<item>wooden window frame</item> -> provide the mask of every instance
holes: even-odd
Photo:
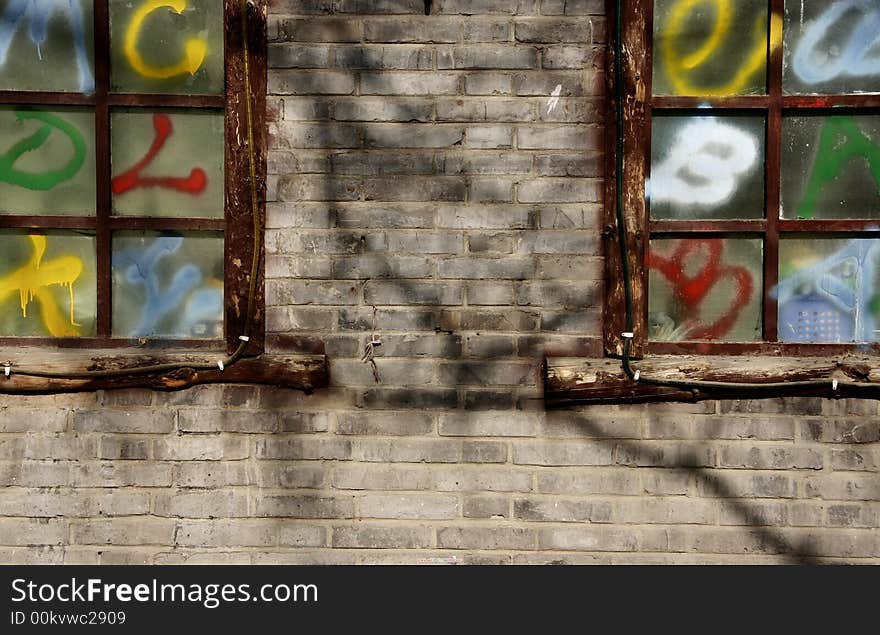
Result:
[[[171,390],[202,383],[264,383],[308,390],[328,385],[324,354],[265,355],[265,247],[261,232],[265,224],[267,131],[266,120],[267,84],[267,0],[224,0],[224,49],[225,89],[218,95],[139,94],[110,92],[110,0],[94,0],[94,66],[96,89],[93,94],[62,92],[0,91],[0,104],[68,107],[77,106],[95,110],[96,208],[94,216],[0,215],[0,228],[63,229],[86,229],[95,233],[97,257],[97,336],[76,338],[30,337],[26,338],[0,337],[0,365],[12,367],[5,381],[0,374],[0,393],[73,392],[115,388],[144,387]],[[116,107],[211,109],[224,111],[225,153],[224,218],[180,218],[112,216],[110,151],[110,111]],[[111,336],[111,236],[117,230],[224,231],[224,338],[211,340],[150,339],[146,341]],[[257,198],[256,211],[253,205],[245,79],[245,67],[249,72]],[[238,362],[224,369],[217,361],[239,349],[243,334],[249,336]],[[132,375],[85,377],[88,372],[132,368]],[[16,374],[17,359],[22,366],[45,369],[46,377]],[[247,6],[249,62],[245,63],[242,6]],[[248,306],[252,276],[256,276],[253,314],[248,324]],[[158,364],[176,365],[176,369],[144,373],[137,369]],[[255,237],[261,238],[258,271],[253,271]],[[216,365],[216,370],[192,370],[206,364]],[[80,371],[85,375],[79,379],[70,377]]]
[[[833,344],[777,342],[777,303],[771,292],[778,282],[779,234],[800,232],[827,235],[876,237],[876,220],[789,220],[779,218],[781,174],[783,112],[823,112],[833,108],[880,109],[880,94],[785,96],[782,91],[783,45],[768,53],[767,94],[755,96],[705,97],[654,96],[652,89],[654,0],[624,0],[622,20],[622,67],[623,121],[618,123],[614,66],[616,0],[606,0],[607,36],[606,79],[608,113],[605,132],[606,180],[602,230],[605,258],[605,299],[603,307],[603,347],[606,359],[548,358],[545,362],[545,396],[548,404],[613,403],[624,401],[695,400],[745,395],[733,385],[738,382],[777,383],[828,378],[828,387],[762,391],[745,396],[766,397],[782,395],[865,396],[867,391],[837,390],[835,381],[880,382],[880,343]],[[652,112],[706,113],[706,104],[715,110],[766,114],[765,216],[758,220],[681,221],[649,219],[644,185],[650,172]],[[745,233],[762,238],[764,245],[762,301],[763,342],[652,342],[647,339],[648,273],[645,261],[651,237],[717,237]],[[633,324],[630,353],[644,373],[673,380],[702,380],[731,382],[731,389],[694,391],[633,383],[623,372],[617,359],[623,355],[623,334],[627,330],[621,254],[617,231],[617,126],[623,125],[624,149],[622,180],[629,270],[632,290]],[[784,0],[769,0],[770,14],[783,18]]]

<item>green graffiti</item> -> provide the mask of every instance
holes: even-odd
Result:
[[[0,180],[26,189],[44,191],[52,189],[59,184],[72,178],[77,174],[85,161],[86,145],[82,134],[76,128],[66,121],[53,114],[34,110],[20,109],[15,111],[18,121],[30,120],[41,121],[44,125],[31,135],[17,142],[4,154],[0,158]],[[73,148],[73,156],[62,168],[38,173],[26,172],[15,168],[15,163],[25,154],[43,146],[51,134],[56,129],[69,138]]]
[[[880,148],[860,130],[852,118],[843,116],[835,116],[827,118],[820,136],[815,162],[804,197],[797,209],[798,218],[813,219],[816,213],[820,197],[826,185],[834,180],[850,160],[861,157],[866,160],[876,184],[880,187]]]

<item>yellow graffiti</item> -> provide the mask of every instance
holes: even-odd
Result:
[[[74,317],[74,293],[73,286],[85,267],[82,260],[74,256],[65,256],[43,263],[42,259],[46,251],[47,241],[45,236],[29,235],[33,248],[33,253],[25,265],[12,273],[0,279],[0,303],[9,296],[18,291],[23,318],[27,318],[28,305],[35,299],[40,305],[43,322],[48,332],[54,337],[75,336],[79,334]],[[70,302],[69,323],[63,316],[55,297],[48,287],[55,284],[67,286],[69,292]]]
[[[760,14],[755,24],[753,36],[756,41],[747,55],[744,63],[728,81],[712,86],[698,86],[689,79],[690,74],[708,61],[731,35],[730,31],[733,18],[731,0],[682,0],[672,7],[665,32],[660,42],[662,59],[676,94],[694,96],[718,96],[739,94],[748,87],[754,75],[765,68],[768,55],[766,18]],[[699,49],[689,54],[682,53],[677,45],[685,29],[685,24],[695,8],[707,2],[713,5],[715,21],[711,33]],[[770,20],[770,31],[769,52],[776,50],[782,43],[782,18],[772,13]]]
[[[128,26],[124,40],[124,53],[129,63],[135,71],[143,76],[154,79],[166,79],[188,73],[193,76],[204,62],[207,52],[207,41],[201,38],[190,38],[185,45],[185,57],[176,64],[164,66],[151,65],[145,62],[137,49],[140,32],[147,17],[153,12],[161,8],[168,8],[180,15],[187,6],[187,0],[147,0],[134,13]]]

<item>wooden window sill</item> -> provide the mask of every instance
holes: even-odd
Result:
[[[823,357],[793,357],[661,355],[633,361],[633,366],[639,369],[644,376],[674,380],[763,383],[827,380],[827,384],[805,387],[782,387],[764,390],[735,387],[692,390],[633,382],[623,372],[620,360],[611,358],[547,358],[544,365],[545,401],[548,407],[562,407],[571,405],[637,403],[664,401],[693,402],[703,400],[733,398],[763,398],[787,396],[815,396],[833,398],[860,397],[880,398],[880,389],[853,388],[847,384],[880,383],[880,357],[849,354]],[[839,383],[836,389],[831,384],[836,378]]]
[[[181,390],[201,384],[236,383],[269,385],[309,392],[328,386],[328,370],[325,355],[297,355],[265,354],[255,357],[245,357],[221,370],[217,365],[220,355],[196,351],[181,351],[149,352],[142,350],[86,350],[0,348],[0,394],[38,394],[84,392],[128,388],[144,388],[165,391]],[[34,377],[16,373],[16,363],[29,369],[49,372],[70,373],[133,368],[169,363],[181,365],[180,369],[168,372],[74,379]],[[10,377],[5,376],[6,359],[12,361]],[[211,370],[196,370],[192,367],[203,365],[217,366]]]

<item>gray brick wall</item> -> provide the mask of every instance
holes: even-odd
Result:
[[[177,394],[124,391],[82,396],[0,397],[0,561],[7,563],[556,563],[877,562],[880,557],[880,444],[878,402],[789,399],[604,407],[545,412],[538,369],[543,354],[598,355],[602,293],[599,224],[602,181],[604,3],[597,0],[437,0],[430,18],[417,0],[273,0],[270,21],[270,130],[267,287],[269,331],[327,343],[333,385],[315,394],[236,386],[201,387]],[[382,346],[377,349],[378,385],[359,357],[371,330],[373,305]],[[551,93],[559,86],[559,102],[551,109]]]

